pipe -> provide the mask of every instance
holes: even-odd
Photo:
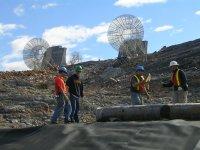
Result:
[[[96,113],[96,121],[98,122],[113,121],[149,121],[153,120],[170,119],[175,119],[196,120],[200,120],[200,104],[196,103],[179,103],[177,104],[157,104],[147,105],[123,106],[103,107],[101,107],[97,108]]]

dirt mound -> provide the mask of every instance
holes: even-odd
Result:
[[[49,122],[49,118],[56,103],[52,95],[52,90],[49,85],[50,84],[57,71],[49,70],[31,70],[33,71],[9,72],[0,72],[0,127],[7,127],[16,128],[36,126],[45,124]],[[95,61],[86,62],[80,64],[85,68],[81,77],[84,83],[85,96],[81,101],[81,122],[95,122],[95,111],[97,107],[101,106],[126,105],[130,105],[130,92],[129,94],[130,79],[134,70],[134,65],[140,62],[136,59],[127,62],[116,68],[113,66],[116,60]],[[171,89],[162,88],[161,81],[169,80],[170,76],[169,63],[172,60],[177,60],[180,64],[180,68],[186,72],[189,84],[189,102],[200,102],[200,76],[199,78],[200,70],[200,39],[188,42],[168,47],[165,48],[157,52],[148,55],[148,62],[144,64],[146,71],[152,73],[152,80],[150,84],[150,91],[152,98],[151,102],[144,98],[145,104],[170,103],[171,101]],[[68,66],[66,67],[72,71],[73,66]]]

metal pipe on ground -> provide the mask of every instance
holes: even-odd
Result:
[[[102,107],[97,108],[96,113],[96,120],[97,122],[116,121],[150,121],[154,120],[171,119],[175,119],[196,120],[200,120],[200,104],[198,103],[180,103],[176,104],[159,104],[145,105],[125,106]]]

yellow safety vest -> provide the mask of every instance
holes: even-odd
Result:
[[[180,86],[180,84],[179,73],[180,69],[178,69],[175,74],[175,81],[173,77],[174,77],[174,73],[172,73],[171,80],[172,81],[174,85],[179,86]]]
[[[135,75],[133,76],[137,79],[137,83],[141,82],[140,81],[140,79]],[[137,89],[135,90],[140,91],[140,86],[138,85],[134,87]],[[145,77],[141,76],[142,80],[144,80],[144,78]]]

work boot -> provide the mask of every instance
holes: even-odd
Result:
[[[51,121],[51,124],[58,124],[58,122],[56,121]]]
[[[65,118],[64,121],[65,124],[69,124],[71,121],[70,120]]]
[[[74,119],[76,123],[79,123],[79,117],[77,116],[75,116]]]
[[[70,120],[71,123],[75,123],[75,121],[72,117]]]
[[[79,119],[75,119],[75,122],[78,123],[79,123]]]

